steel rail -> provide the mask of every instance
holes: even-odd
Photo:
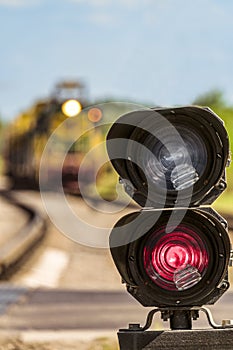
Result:
[[[0,248],[0,280],[7,279],[15,270],[19,268],[23,260],[32,252],[34,247],[42,240],[45,235],[46,231],[46,218],[42,216],[39,212],[29,206],[17,200],[15,196],[9,191],[1,190],[0,195],[5,199],[11,204],[17,207],[23,211],[27,214],[27,221],[25,225],[10,239],[4,244]]]

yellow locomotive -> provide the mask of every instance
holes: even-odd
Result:
[[[102,118],[102,113],[100,109],[88,107],[86,88],[84,84],[78,81],[70,81],[57,84],[50,98],[40,101],[19,116],[10,126],[7,131],[4,156],[6,174],[11,180],[13,187],[18,188],[29,188],[38,189],[39,185],[39,172],[42,154],[49,139],[55,130],[64,122],[69,118],[76,117],[76,126],[81,134],[84,133],[81,138],[70,147],[68,151],[62,167],[62,180],[64,189],[68,191],[78,193],[79,189],[77,178],[79,167],[83,157],[93,143],[94,139],[98,138],[99,141],[104,140],[105,135],[101,132],[97,132],[98,121]],[[70,132],[75,132],[75,130],[65,128],[58,134],[60,147],[66,145]],[[52,156],[48,165],[50,180],[50,187],[53,176],[57,176],[58,170]],[[93,181],[92,170],[90,165],[82,175],[83,181],[89,182]],[[94,132],[87,135],[85,130],[94,126]]]

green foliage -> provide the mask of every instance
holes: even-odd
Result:
[[[226,104],[222,91],[221,91],[217,89],[214,89],[210,91],[200,95],[193,101],[194,106],[195,105],[212,107],[217,107],[222,108],[226,106]]]

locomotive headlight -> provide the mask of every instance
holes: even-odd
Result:
[[[68,117],[73,117],[77,115],[81,112],[82,108],[82,106],[80,102],[77,100],[71,99],[64,102],[61,107],[63,114],[67,116]]]
[[[166,206],[171,207],[176,203],[186,206],[189,200],[189,206],[212,203],[216,198],[226,187],[225,178],[225,169],[229,156],[229,145],[227,133],[220,118],[209,109],[190,106],[188,107],[156,109],[132,112],[121,117],[112,127],[108,135],[108,140],[123,138],[131,140],[126,147],[122,148],[122,159],[114,159],[114,150],[109,142],[108,152],[113,165],[122,179],[131,184],[133,197],[140,205],[160,207],[166,196]]]

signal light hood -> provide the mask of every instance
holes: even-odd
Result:
[[[204,304],[214,304],[230,286],[227,280],[227,271],[230,255],[230,241],[225,227],[225,221],[216,212],[209,208],[203,209],[179,209],[183,214],[183,220],[171,234],[166,232],[166,226],[172,210],[164,210],[157,221],[151,226],[155,214],[154,210],[145,210],[128,214],[117,222],[110,235],[110,247],[113,259],[127,287],[128,292],[144,306],[200,306]],[[175,262],[170,255],[174,254],[178,260],[186,254],[184,265],[186,281],[176,280],[179,264],[182,268],[181,262]],[[120,246],[116,246],[119,236],[124,237],[127,244]],[[180,247],[183,251],[178,253],[173,250]],[[135,219],[140,215],[140,225]],[[132,226],[130,232],[127,226],[131,222]],[[183,283],[180,289],[179,283]],[[180,273],[179,278],[183,278]]]
[[[176,206],[187,207],[211,204],[223,191],[226,187],[225,174],[225,169],[229,162],[229,140],[223,122],[211,109],[193,106],[170,108],[157,108],[134,111],[120,117],[112,126],[107,136],[107,149],[110,160],[118,173],[127,193],[142,207],[172,207]]]

